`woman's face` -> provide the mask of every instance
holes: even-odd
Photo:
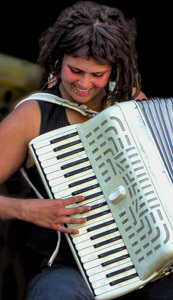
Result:
[[[75,57],[64,55],[62,63],[61,74],[61,78],[62,82],[61,85],[61,89],[62,97],[74,101],[81,103],[88,103],[91,99],[95,99],[102,100],[103,96],[104,87],[105,87],[109,79],[111,72],[112,68],[108,65],[100,65],[95,62],[92,58],[87,59],[80,57]]]

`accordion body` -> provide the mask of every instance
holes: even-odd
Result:
[[[54,199],[81,195],[85,197],[84,201],[74,205],[90,205],[92,210],[82,215],[88,219],[85,224],[69,224],[68,227],[79,229],[79,235],[66,235],[68,241],[80,270],[88,286],[96,299],[114,299],[141,287],[169,269],[173,263],[173,192],[172,188],[173,174],[173,163],[172,146],[173,134],[172,121],[173,103],[172,99],[149,99],[151,100],[131,101],[118,104],[106,109],[85,123],[69,126],[55,130],[40,136],[31,141],[29,146],[46,189],[50,198]]]

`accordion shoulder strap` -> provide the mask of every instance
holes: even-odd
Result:
[[[99,113],[90,109],[90,108],[83,104],[80,104],[74,103],[66,99],[63,99],[55,95],[47,93],[36,93],[31,95],[19,102],[16,106],[17,107],[21,104],[26,101],[33,100],[39,100],[47,102],[52,103],[66,107],[70,108],[79,112],[85,116],[87,116],[92,117]]]

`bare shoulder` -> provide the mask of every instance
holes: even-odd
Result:
[[[20,105],[9,114],[0,124],[0,167],[1,165],[0,172],[0,182],[3,182],[11,175],[21,166],[24,161],[26,157],[28,148],[28,144],[34,137],[38,136],[39,132],[40,124],[40,112],[39,107],[37,101],[28,101]]]
[[[36,100],[28,100],[30,101],[25,101],[20,103],[19,101],[19,103],[14,110],[17,114],[21,114],[22,117],[23,113],[27,118],[38,117],[40,115],[40,111],[38,103]]]
[[[145,99],[148,97],[142,92],[144,91],[140,91],[140,93],[138,95],[134,100],[140,100]],[[136,90],[137,89],[133,87],[133,94],[135,94]]]
[[[39,134],[40,122],[40,110],[37,101],[31,100],[33,101],[26,101],[16,107],[5,119],[1,124],[0,129],[0,130],[7,131],[10,135],[10,132],[16,132],[19,134],[23,134],[22,138],[26,137],[26,139],[29,138],[29,139],[34,137],[38,135]]]
[[[143,100],[141,99],[146,99],[148,97],[141,91],[137,97],[136,99]]]

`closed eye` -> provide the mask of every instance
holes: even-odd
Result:
[[[105,74],[103,73],[99,74],[101,73],[97,74],[99,73],[93,73],[93,76],[97,77],[101,77]]]
[[[77,74],[83,73],[83,71],[79,69],[75,68],[73,68],[69,66],[70,69],[72,73]],[[93,73],[93,76],[96,77],[102,77],[104,75],[104,71],[103,73]]]
[[[81,70],[77,69],[76,69],[69,67],[72,72],[76,74],[78,74],[82,72]]]

